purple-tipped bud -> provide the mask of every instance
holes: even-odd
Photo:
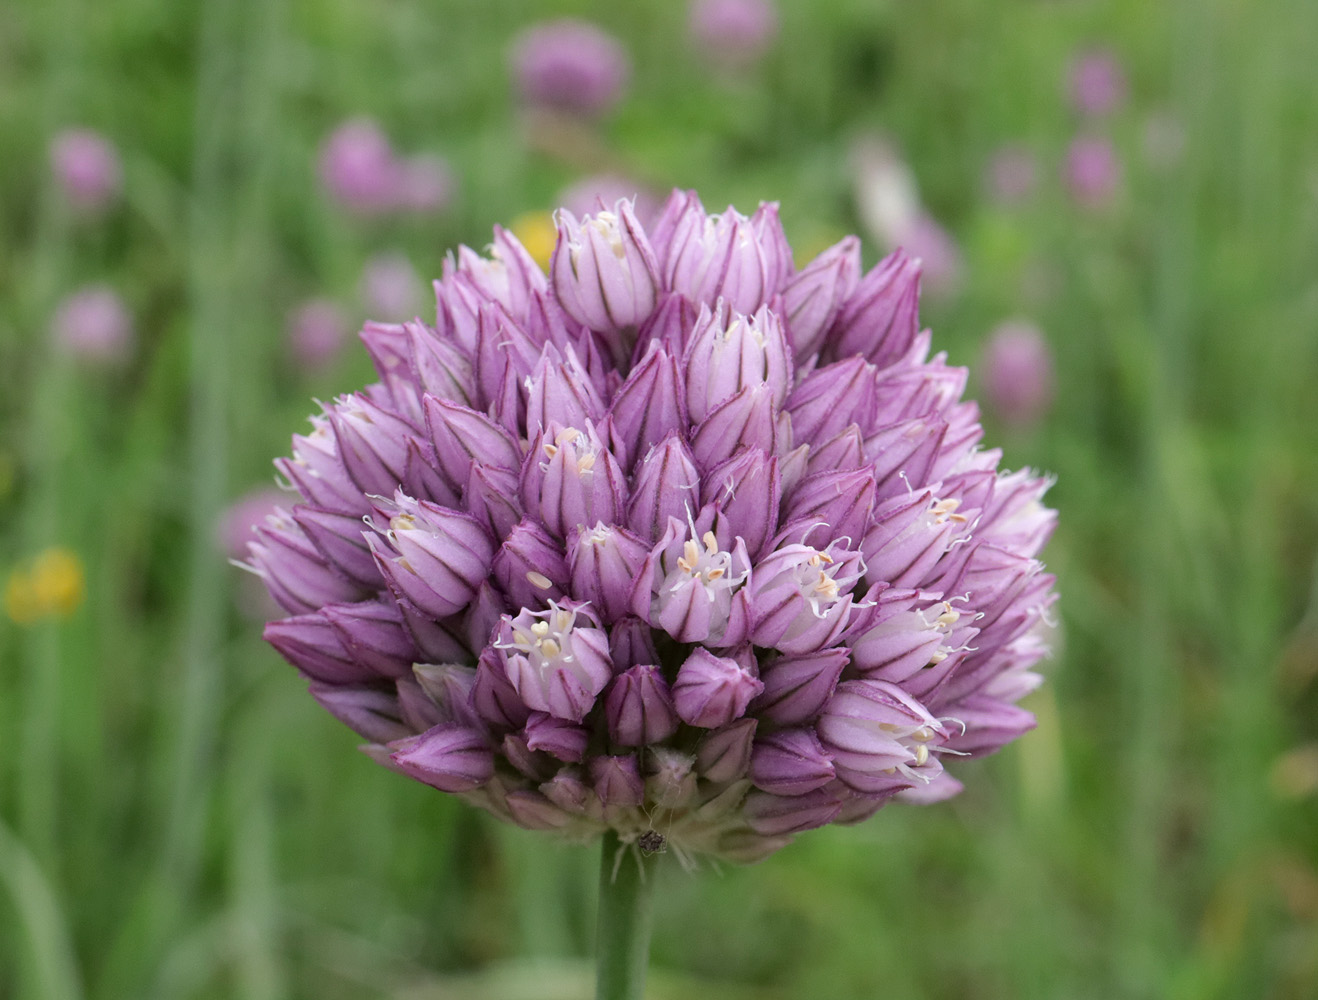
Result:
[[[757,788],[776,795],[797,796],[823,787],[834,779],[834,771],[830,757],[821,744],[814,730],[810,728],[784,729],[762,737],[754,744],[749,772],[750,779]]]
[[[607,625],[624,616],[629,611],[629,596],[635,580],[650,550],[650,545],[625,529],[598,522],[592,527],[574,529],[568,540],[568,557],[572,592],[581,600],[589,602]]]
[[[864,535],[874,506],[877,489],[874,472],[870,467],[849,470],[818,473],[808,477],[798,485],[784,515],[784,524],[817,523],[821,530],[811,533],[811,539],[844,540],[851,546],[857,546]]]
[[[391,760],[405,773],[443,791],[452,792],[468,792],[483,785],[493,777],[494,767],[493,754],[483,736],[475,730],[444,722],[420,735],[392,744]]]
[[[702,421],[717,404],[734,395],[746,386],[767,385],[776,408],[786,401],[792,363],[785,335],[776,315],[763,307],[750,317],[729,311],[721,300],[713,311],[704,306],[691,334],[683,359],[686,375],[686,394],[687,408],[692,422]]]
[[[677,730],[678,722],[669,688],[658,666],[646,664],[633,667],[618,676],[611,686],[605,700],[605,707],[610,736],[613,741],[624,746],[640,746],[665,740]]]
[[[481,653],[473,681],[470,698],[472,707],[485,725],[500,730],[520,729],[528,720],[530,711],[509,679],[501,653],[491,645]]]
[[[488,577],[494,555],[493,543],[478,522],[467,514],[424,501],[415,501],[400,492],[395,497],[386,534],[390,547],[386,548],[373,536],[368,539],[373,549],[378,567],[393,590],[421,610],[438,618],[455,614],[467,606],[479,585]]]
[[[778,217],[776,204],[762,204],[753,217],[747,218],[730,207],[725,213],[707,216],[693,193],[683,212],[675,220],[664,264],[665,286],[688,297],[695,302],[713,305],[722,297],[734,311],[748,315],[769,301],[780,289],[791,273],[790,251]]]
[[[449,483],[459,491],[467,481],[473,461],[478,461],[487,466],[517,471],[522,466],[522,450],[508,433],[484,415],[461,405],[427,395],[423,401],[428,434],[438,460],[440,470]]]
[[[764,668],[761,679],[765,686],[763,693],[751,704],[752,712],[768,721],[780,725],[797,725],[814,721],[833,694],[842,672],[849,660],[846,648],[834,647],[798,656],[781,657]]]
[[[802,364],[819,351],[824,341],[824,337],[842,306],[852,295],[860,278],[861,268],[860,240],[853,236],[848,236],[836,245],[823,252],[793,278],[783,289],[783,306],[797,364]]]
[[[495,556],[491,568],[494,578],[513,606],[523,608],[545,607],[568,592],[570,574],[563,550],[536,521],[527,519],[518,523],[509,534]]]
[[[471,694],[477,671],[473,668],[449,663],[445,664],[414,664],[413,673],[417,683],[436,707],[441,716],[441,721],[454,722],[474,728],[478,728],[477,718],[471,706]]]
[[[612,628],[610,638],[610,652],[616,671],[623,671],[635,665],[658,662],[659,658],[654,642],[652,631],[647,623],[633,616],[628,616],[619,620]]]
[[[523,611],[514,618],[506,616],[496,646],[501,652],[508,679],[528,707],[573,722],[581,722],[612,677],[612,662],[609,654],[607,633],[598,628],[579,608],[560,607],[551,603],[549,610],[542,612]]]
[[[90,213],[100,212],[119,195],[122,184],[122,169],[118,153],[113,144],[101,133],[85,128],[74,128],[61,131],[54,138],[50,147],[50,162],[57,182],[66,200],[77,209]]]
[[[749,825],[753,831],[764,836],[779,836],[799,833],[826,825],[834,821],[842,811],[843,802],[832,789],[818,788],[804,794],[787,796],[758,792],[748,796],[744,807]]]
[[[550,265],[555,298],[569,316],[593,330],[611,335],[645,321],[655,309],[659,284],[657,259],[629,201],[619,200],[612,211],[600,210],[577,221],[571,212],[560,210],[557,216],[558,240]]]
[[[693,651],[680,668],[672,690],[674,705],[678,716],[690,725],[713,729],[726,725],[743,716],[751,700],[763,691],[763,683],[734,658],[716,656],[702,647]]]
[[[876,388],[876,368],[859,357],[852,357],[812,372],[799,382],[788,400],[787,409],[791,416],[794,435],[799,439],[824,442],[843,432],[851,425],[857,425],[863,433],[872,427],[878,407]]]
[[[604,406],[585,368],[571,347],[567,348],[566,359],[559,357],[556,347],[548,346],[530,378],[527,402],[526,422],[528,430],[544,430],[552,425],[582,427],[598,421],[604,415]]]
[[[744,777],[749,770],[754,738],[759,723],[755,718],[744,718],[710,733],[697,745],[695,766],[698,773],[709,781],[717,783],[731,782]]]
[[[321,706],[359,735],[377,744],[385,744],[414,735],[402,719],[396,694],[392,691],[383,691],[376,687],[362,687],[316,682],[309,684],[309,691]]]
[[[718,404],[696,428],[692,436],[692,452],[698,467],[708,471],[745,448],[757,448],[768,454],[776,454],[781,447],[789,447],[790,430],[774,404],[772,388],[761,384],[747,386],[735,395]]]
[[[619,807],[638,806],[644,801],[644,784],[638,768],[636,756],[630,754],[622,756],[601,756],[592,758],[589,764],[589,772],[593,787],[601,802],[607,807]]]
[[[271,622],[266,625],[263,636],[287,661],[313,680],[336,685],[364,683],[378,680],[380,675],[376,670],[361,662],[346,649],[340,637],[323,611],[311,614],[294,616]]]
[[[293,519],[320,553],[331,563],[354,581],[368,589],[380,589],[383,583],[366,538],[365,526],[360,518],[351,514],[342,514],[306,505],[298,505],[292,512]]]
[[[356,660],[383,676],[396,678],[410,676],[419,654],[404,624],[402,614],[393,600],[372,600],[349,604],[327,605],[322,612],[340,639],[345,650]]]
[[[881,261],[862,279],[853,294],[844,302],[827,338],[833,356],[839,359],[854,355],[863,357],[879,367],[890,365],[907,354],[918,332],[918,315],[920,262],[898,249]]]
[[[646,453],[638,465],[632,484],[632,494],[627,513],[627,525],[641,537],[657,542],[664,533],[670,520],[684,521],[701,507],[700,476],[690,451],[680,437],[672,434]]]
[[[725,544],[731,544],[734,538],[742,538],[750,557],[757,558],[765,547],[778,520],[782,490],[778,459],[768,456],[757,448],[747,448],[713,469],[702,481],[702,494],[719,507],[719,517],[714,531]]]
[[[338,444],[338,453],[349,476],[361,492],[369,496],[390,496],[403,483],[407,463],[408,442],[418,429],[396,414],[384,409],[361,392],[340,400],[328,413]]]
[[[600,521],[618,523],[625,502],[626,476],[619,464],[588,423],[585,431],[552,423],[536,437],[523,464],[520,481],[522,503],[527,510],[537,512],[540,520],[555,537],[565,537],[575,529]]]
[[[257,539],[249,543],[250,566],[265,582],[272,596],[290,614],[312,613],[327,604],[354,601],[362,596],[359,587],[331,568],[302,531],[281,509],[255,530]]]
[[[665,347],[656,347],[631,372],[614,397],[609,413],[624,453],[638,459],[648,454],[651,448],[669,436],[685,434],[688,422],[684,384],[675,358]]]
[[[579,768],[565,767],[547,782],[540,785],[540,791],[552,802],[560,808],[573,815],[598,814],[600,810],[599,800],[591,788],[584,782]]]
[[[580,763],[585,755],[589,738],[589,732],[584,728],[543,712],[532,712],[523,731],[523,738],[528,750],[547,753],[561,761]]]

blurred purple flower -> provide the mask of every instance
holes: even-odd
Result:
[[[512,69],[520,96],[527,105],[587,116],[596,116],[608,111],[618,103],[630,78],[630,57],[620,42],[597,26],[582,20],[564,19],[542,23],[529,28],[516,38],[510,53]]]
[[[313,299],[300,305],[290,317],[288,328],[289,346],[293,357],[304,370],[316,370],[330,365],[340,355],[349,334],[349,320],[334,302],[324,299]]]
[[[904,232],[900,244],[911,256],[921,261],[924,276],[930,291],[940,294],[950,294],[959,286],[962,268],[962,256],[959,247],[949,232],[931,216],[921,213],[911,223]]]
[[[1106,115],[1117,109],[1126,100],[1127,88],[1125,74],[1115,53],[1107,49],[1091,49],[1078,54],[1070,66],[1069,75],[1070,97],[1074,108],[1082,115],[1094,117]]]
[[[1081,136],[1072,141],[1067,151],[1064,169],[1064,179],[1073,198],[1082,206],[1093,209],[1103,208],[1111,203],[1120,184],[1122,169],[1118,154],[1108,139],[1092,136]]]
[[[1018,145],[1007,145],[1000,148],[992,155],[986,174],[987,189],[992,200],[999,204],[1010,206],[1018,205],[1027,200],[1035,191],[1038,179],[1038,164],[1036,156],[1028,148]]]
[[[397,202],[400,179],[400,169],[388,138],[377,122],[368,118],[354,118],[338,126],[322,146],[319,162],[320,179],[329,195],[347,209],[364,214],[382,213],[391,210]]]
[[[689,11],[688,30],[692,42],[718,65],[744,66],[754,62],[764,55],[777,38],[779,27],[777,11],[771,0],[692,0]]]
[[[118,293],[107,285],[89,285],[69,295],[58,305],[52,321],[52,335],[57,348],[80,361],[103,365],[123,363],[133,349],[133,323],[130,313]]]
[[[122,170],[119,155],[113,144],[101,133],[85,128],[71,128],[59,132],[52,141],[50,148],[50,159],[55,178],[66,199],[77,209],[91,213],[103,210],[120,192],[122,184]]]
[[[980,370],[985,402],[989,409],[1005,423],[1020,427],[1035,425],[1051,406],[1055,390],[1055,377],[1052,353],[1043,334],[1034,324],[1020,320],[1002,322],[989,334],[980,359]]]
[[[362,275],[362,295],[368,311],[390,321],[400,321],[414,317],[420,307],[422,291],[420,279],[410,260],[401,252],[384,252],[374,256],[367,261]]]
[[[451,169],[443,158],[432,154],[425,154],[410,157],[402,162],[399,169],[399,186],[396,199],[397,207],[416,212],[433,212],[443,210],[452,200],[455,183]]]
[[[849,236],[798,272],[774,205],[710,215],[693,192],[676,191],[648,227],[625,200],[581,218],[562,210],[548,277],[507,231],[497,227],[490,258],[460,247],[436,283],[436,323],[368,324],[362,336],[381,381],[329,404],[277,465],[304,501],[268,517],[249,548],[249,562],[287,615],[266,625],[266,638],[304,674],[321,705],[372,743],[373,757],[522,826],[583,838],[612,827],[626,843],[657,830],[682,858],[704,853],[744,863],[765,857],[811,827],[861,820],[907,789],[928,801],[960,790],[943,768],[998,748],[1034,725],[1016,702],[1039,678],[1030,670],[1046,652],[1033,629],[1053,600],[1052,579],[1037,559],[1056,517],[1042,503],[1046,479],[998,470],[998,451],[981,448],[977,406],[961,399],[968,373],[948,366],[919,324],[920,263],[899,250],[862,274],[859,241]]]

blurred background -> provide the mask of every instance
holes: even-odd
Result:
[[[432,315],[428,283],[457,244],[484,248],[497,221],[547,256],[552,208],[633,194],[653,206],[675,185],[697,188],[710,210],[777,200],[800,263],[852,230],[865,238],[867,265],[898,244],[925,259],[923,317],[954,364],[966,364],[1004,465],[1052,472],[1061,525],[1045,556],[1063,594],[1049,682],[1028,701],[1040,727],[995,757],[964,769],[965,794],[931,808],[893,806],[862,826],[814,831],[759,866],[663,873],[653,945],[652,998],[1303,998],[1318,995],[1318,565],[1318,6],[1307,0],[851,0],[560,2],[440,0],[9,0],[0,14],[0,997],[565,1000],[590,996],[596,854],[498,823],[369,761],[260,637],[265,606],[258,582],[228,564],[271,502],[272,466],[319,400],[356,389],[373,376],[354,334],[364,320]]]

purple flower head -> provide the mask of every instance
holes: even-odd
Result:
[[[400,172],[391,143],[379,124],[370,118],[355,118],[340,124],[326,140],[320,151],[319,174],[321,182],[328,194],[345,208],[363,214],[375,214],[391,210],[395,205],[400,179]]]
[[[514,42],[510,57],[517,88],[523,101],[530,106],[591,117],[605,113],[619,102],[630,78],[630,57],[621,42],[592,23],[573,19],[564,19],[539,24],[523,32]]]
[[[118,195],[122,186],[122,169],[118,152],[108,138],[92,129],[82,128],[70,128],[57,133],[50,144],[50,162],[56,180],[64,196],[73,207],[81,211],[94,214],[106,208]]]
[[[1052,354],[1041,331],[1031,323],[1020,321],[1007,321],[996,327],[989,335],[980,362],[986,404],[1005,422],[1018,426],[1029,426],[1037,422],[1047,410],[1053,399],[1055,379]]]
[[[60,302],[53,317],[51,333],[57,348],[73,358],[89,364],[105,366],[119,364],[126,360],[133,348],[133,322],[126,306],[116,291],[106,285],[90,285],[75,291]]]
[[[1064,179],[1074,200],[1085,209],[1102,209],[1112,202],[1121,182],[1122,168],[1120,159],[1114,147],[1107,139],[1091,136],[1079,136],[1068,147],[1064,167]]]
[[[678,853],[756,861],[812,827],[864,819],[890,800],[934,801],[961,788],[943,769],[998,748],[1033,725],[1016,701],[1035,687],[1053,581],[1036,558],[1054,526],[1042,476],[998,471],[998,451],[981,448],[977,407],[962,398],[968,373],[948,365],[919,325],[920,260],[898,250],[864,273],[858,240],[850,236],[797,271],[774,205],[709,215],[693,192],[676,192],[649,226],[626,200],[560,215],[551,273],[543,272],[511,233],[498,228],[488,258],[460,247],[436,283],[436,322],[368,323],[362,335],[380,381],[328,404],[277,467],[302,500],[268,515],[248,543],[248,563],[286,614],[267,627],[267,638],[309,681],[316,700],[372,744],[375,760],[518,824],[581,839],[612,827],[626,842],[659,828]]]
[[[688,31],[693,43],[717,65],[743,66],[752,63],[763,55],[775,41],[779,28],[777,12],[771,0],[693,0],[689,9]]]
[[[1078,54],[1069,68],[1069,96],[1075,110],[1082,115],[1093,117],[1104,116],[1117,109],[1126,100],[1127,88],[1125,75],[1116,54],[1106,49],[1092,49]]]

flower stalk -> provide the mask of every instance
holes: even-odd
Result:
[[[596,1000],[642,1000],[648,961],[654,883],[659,856],[622,843],[614,830],[610,829],[603,835],[600,874],[599,903],[597,921],[597,979]]]

